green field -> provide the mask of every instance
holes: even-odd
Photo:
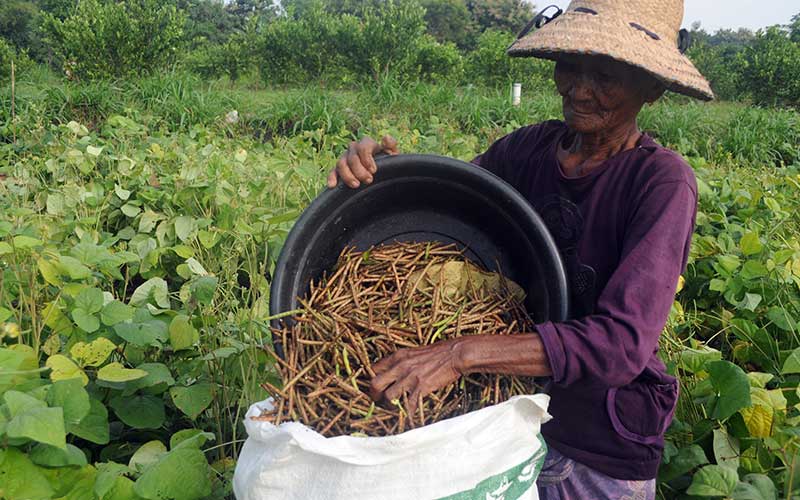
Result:
[[[548,88],[524,90],[522,107],[511,107],[506,92],[482,88],[406,84],[385,80],[348,91],[317,88],[267,88],[253,84],[208,83],[184,74],[167,74],[120,83],[64,83],[37,69],[16,84],[12,115],[11,88],[0,89],[0,439],[0,491],[8,498],[219,498],[229,495],[234,461],[245,437],[241,420],[249,404],[269,396],[259,385],[262,380],[276,382],[270,359],[259,347],[269,341],[269,283],[283,241],[295,218],[324,186],[325,176],[348,142],[363,135],[394,134],[403,152],[436,153],[469,160],[499,137],[524,124],[560,117],[560,99]],[[684,155],[698,174],[700,204],[690,263],[663,339],[662,355],[683,386],[659,478],[659,492],[666,498],[790,499],[800,495],[800,239],[800,114],[792,110],[764,109],[729,103],[699,104],[672,95],[641,113],[641,128]],[[238,110],[238,121],[225,120],[231,110]]]

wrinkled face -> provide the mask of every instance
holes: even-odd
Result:
[[[655,101],[663,92],[663,88],[659,82],[638,68],[602,56],[589,56],[570,55],[561,57],[556,63],[554,76],[557,89],[563,100],[563,112],[566,124],[574,131],[585,133],[595,133],[613,128],[629,122],[633,124],[641,107],[647,102]]]

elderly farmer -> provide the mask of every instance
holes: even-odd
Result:
[[[637,115],[644,105],[656,101],[666,89],[708,101],[714,97],[707,82],[682,53],[686,44],[685,32],[679,30],[683,15],[683,0],[574,0],[563,14],[537,18],[538,30],[521,36],[508,51],[511,56],[532,56],[555,60],[554,83],[563,100],[564,121],[551,121],[521,128],[494,143],[472,162],[500,176],[526,197],[544,219],[560,249],[569,275],[573,306],[572,321],[539,323],[533,332],[512,336],[477,336],[460,338],[417,349],[402,350],[376,364],[371,388],[374,399],[393,399],[407,391],[410,402],[467,374],[479,372],[551,377],[550,388],[552,421],[542,428],[550,450],[538,483],[542,499],[653,499],[665,431],[671,420],[678,394],[677,383],[657,356],[658,342],[672,303],[678,279],[687,262],[696,211],[697,191],[693,171],[678,154],[661,146],[637,127]],[[329,176],[328,185],[333,188],[340,179],[352,188],[371,181],[376,169],[373,153],[397,153],[396,141],[385,136],[380,145],[368,137],[350,146]]]

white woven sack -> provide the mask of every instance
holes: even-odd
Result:
[[[551,418],[546,411],[549,401],[547,394],[518,396],[505,402],[394,436],[372,438],[345,436],[327,438],[297,422],[284,423],[277,427],[269,423],[249,419],[272,407],[270,400],[251,405],[245,420],[248,437],[241,452],[234,475],[234,493],[241,500],[538,500],[535,482],[543,463],[547,449],[540,435],[540,425]]]

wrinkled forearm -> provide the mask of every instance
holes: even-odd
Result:
[[[461,374],[478,373],[493,373],[523,376],[548,376],[552,374],[543,343],[537,333],[517,335],[482,335],[459,338],[456,348],[456,368]]]

